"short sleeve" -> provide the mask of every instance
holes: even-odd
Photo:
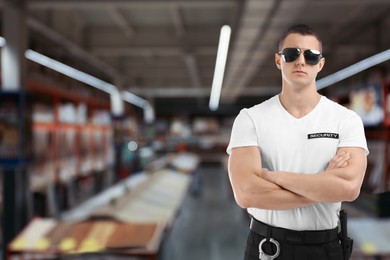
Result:
[[[230,155],[232,148],[238,147],[249,146],[258,146],[256,128],[252,119],[249,113],[248,109],[242,109],[234,121],[231,133],[230,140],[229,144],[226,150],[229,155]]]
[[[342,123],[340,131],[340,142],[339,147],[360,147],[364,149],[365,150],[365,154],[368,156],[369,152],[365,135],[364,128],[361,118],[355,113],[353,113],[349,118]]]

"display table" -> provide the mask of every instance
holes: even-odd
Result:
[[[148,222],[164,222],[171,226],[187,193],[191,179],[189,175],[184,174],[171,170],[163,169],[154,173],[149,179],[126,194],[106,205],[97,208],[91,212],[90,216],[100,218],[105,217],[117,219],[126,222],[134,222],[139,223]]]
[[[158,252],[165,226],[163,222],[155,223],[138,223],[122,222],[115,220],[89,220],[78,222],[57,221],[52,219],[36,218],[31,221],[28,225],[9,245],[7,249],[8,259],[35,259],[49,259],[61,256],[91,255],[95,254],[101,257],[105,255],[126,256],[136,256],[145,259],[157,259]]]
[[[164,232],[171,227],[179,211],[191,183],[192,177],[190,173],[198,167],[199,160],[197,156],[189,153],[181,153],[179,154],[166,156],[141,173],[134,175],[101,193],[77,207],[63,214],[60,220],[48,218],[35,218],[28,225],[7,247],[9,259],[32,259],[50,259],[61,256],[82,255],[97,255],[97,259],[102,259],[106,256],[117,256],[136,257],[146,259],[157,259]]]

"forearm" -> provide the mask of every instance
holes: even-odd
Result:
[[[358,196],[361,184],[360,179],[351,179],[345,178],[344,169],[333,169],[314,174],[303,174],[287,172],[268,172],[263,175],[264,178],[290,191],[317,202],[331,202],[352,201]]]
[[[305,197],[291,191],[282,188],[276,185],[276,188],[267,192],[260,194],[260,196],[254,196],[254,199],[259,198],[253,202],[252,207],[265,209],[278,210],[283,210],[299,208],[311,205],[315,203],[315,202]]]
[[[366,157],[362,148],[340,148],[341,155],[335,157],[336,159],[341,158],[340,164],[336,163],[330,163],[331,167],[330,166],[325,170],[319,173],[313,174],[304,174],[288,172],[264,172],[262,176],[263,178],[284,188],[314,201],[321,202],[329,202],[352,201],[358,196],[363,179],[366,167]],[[347,159],[348,163],[342,163]],[[343,153],[348,155],[346,158]]]
[[[314,201],[321,202],[341,202],[339,201],[347,200],[346,187],[348,184],[345,180],[332,176],[327,176],[325,172],[323,172],[316,174],[303,174],[287,172],[268,172],[270,173],[264,174],[264,178],[290,191],[300,195]]]
[[[291,191],[283,188],[256,175],[255,176],[252,181],[246,183],[246,185],[237,185],[233,185],[234,194],[239,205],[244,208],[251,208],[249,207],[265,209],[282,210],[290,209],[302,207],[310,205],[315,202],[305,197]]]
[[[237,204],[243,208],[249,208],[251,207],[265,209],[289,209],[307,206],[315,202],[309,199],[281,187],[270,181],[263,178],[262,175],[264,171],[261,166],[261,157],[257,147],[241,147],[233,149],[231,156],[229,158],[228,169],[230,182],[232,187]]]

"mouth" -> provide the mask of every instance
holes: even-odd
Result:
[[[293,71],[294,74],[306,74],[306,72],[298,70],[297,71]]]

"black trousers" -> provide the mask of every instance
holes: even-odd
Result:
[[[278,241],[280,245],[280,253],[276,260],[343,260],[343,257],[341,245],[338,239],[322,244],[312,244],[308,245],[302,244],[294,244],[289,242]],[[245,260],[259,260],[259,244],[265,237],[255,233],[250,230],[247,241],[247,244],[245,254]],[[263,251],[269,255],[274,255],[276,252],[276,248],[273,243],[265,242],[262,246]]]

